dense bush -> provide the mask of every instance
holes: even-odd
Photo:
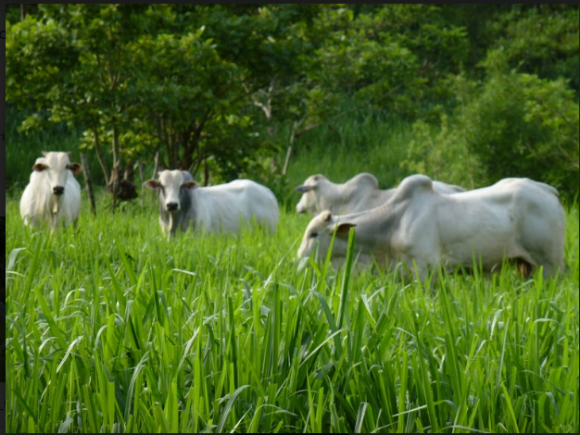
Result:
[[[407,158],[401,162],[401,167],[412,173],[424,173],[434,179],[460,185],[467,189],[479,187],[484,183],[485,175],[477,156],[470,152],[460,131],[451,125],[449,115],[441,114],[438,124],[427,122],[423,120],[418,121],[413,124],[413,137],[407,149]]]
[[[459,182],[468,175],[474,187],[493,183],[504,177],[528,177],[549,183],[559,188],[564,196],[576,195],[578,187],[579,131],[579,107],[573,92],[562,79],[552,81],[541,79],[534,75],[502,70],[498,68],[490,68],[487,78],[479,87],[463,78],[456,79],[455,87],[459,102],[451,118],[444,115],[440,117],[438,131],[423,121],[415,123],[415,137],[408,150],[408,158],[402,165],[417,172],[431,173],[435,176],[448,181]]]

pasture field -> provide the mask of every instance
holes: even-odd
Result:
[[[23,227],[16,198],[8,200],[6,227],[6,427],[8,432],[197,432],[579,432],[579,317],[578,204],[568,208],[566,258],[570,269],[557,279],[519,279],[509,267],[500,275],[444,274],[428,289],[417,283],[403,283],[386,273],[365,273],[355,276],[294,260],[308,218],[283,210],[276,236],[261,233],[199,238],[190,232],[169,242],[162,237],[153,203],[129,205],[113,215],[102,210],[95,219],[84,196],[80,226],[52,235]]]

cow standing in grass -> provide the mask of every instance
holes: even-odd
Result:
[[[174,170],[159,171],[159,180],[149,180],[145,183],[146,187],[157,191],[159,200],[159,220],[163,233],[169,238],[179,230],[185,231],[192,225],[196,231],[239,234],[243,225],[250,225],[255,218],[256,223],[272,233],[276,232],[276,227],[279,216],[279,210],[276,198],[272,191],[266,187],[250,180],[236,180],[226,184],[206,187],[201,187],[194,180],[192,175],[188,171]]]
[[[565,214],[558,197],[558,191],[551,186],[525,178],[506,178],[489,187],[450,195],[443,195],[434,191],[432,180],[423,175],[412,175],[403,180],[390,200],[381,206],[367,211],[343,215],[333,215],[327,211],[315,216],[307,227],[298,253],[298,257],[311,256],[319,244],[319,258],[325,258],[333,233],[336,232],[332,253],[333,260],[340,264],[346,259],[349,228],[355,227],[355,249],[367,265],[375,258],[379,265],[392,265],[403,261],[411,271],[416,263],[419,278],[423,279],[429,266],[443,265],[452,268],[458,265],[472,266],[474,260],[482,265],[485,270],[493,270],[500,267],[504,258],[517,261],[524,275],[529,275],[533,269],[543,265],[544,276],[552,275],[564,267]]]
[[[381,190],[375,176],[369,173],[361,173],[342,184],[333,183],[321,174],[311,176],[295,190],[303,194],[296,208],[297,213],[308,213],[315,215],[327,209],[339,214],[344,214],[367,210],[380,206],[389,200],[395,193],[396,189]],[[446,194],[451,194],[465,191],[462,187],[433,180],[433,187],[436,192]]]
[[[20,213],[25,225],[32,227],[38,227],[44,224],[49,224],[53,232],[58,226],[76,225],[80,213],[81,195],[80,185],[74,176],[80,172],[81,166],[77,163],[70,163],[70,152],[43,152],[43,157],[38,158],[34,164],[30,180],[23,193],[20,203]]]

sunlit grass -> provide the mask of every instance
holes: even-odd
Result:
[[[276,236],[261,233],[202,238],[187,233],[168,243],[161,234],[154,205],[148,200],[144,209],[132,204],[114,215],[102,211],[95,219],[84,206],[78,231],[68,229],[55,235],[22,227],[16,200],[7,203],[7,264],[6,423],[8,432],[380,432],[454,432],[469,431],[516,432],[579,432],[578,206],[569,209],[566,254],[569,270],[556,280],[521,280],[509,269],[500,275],[441,275],[431,287],[398,281],[393,275],[382,272],[346,276],[327,267],[299,266],[295,257],[308,217],[282,212]]]

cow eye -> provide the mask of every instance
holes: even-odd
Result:
[[[318,233],[316,232],[312,232],[310,236],[311,238],[315,238],[318,237]]]

